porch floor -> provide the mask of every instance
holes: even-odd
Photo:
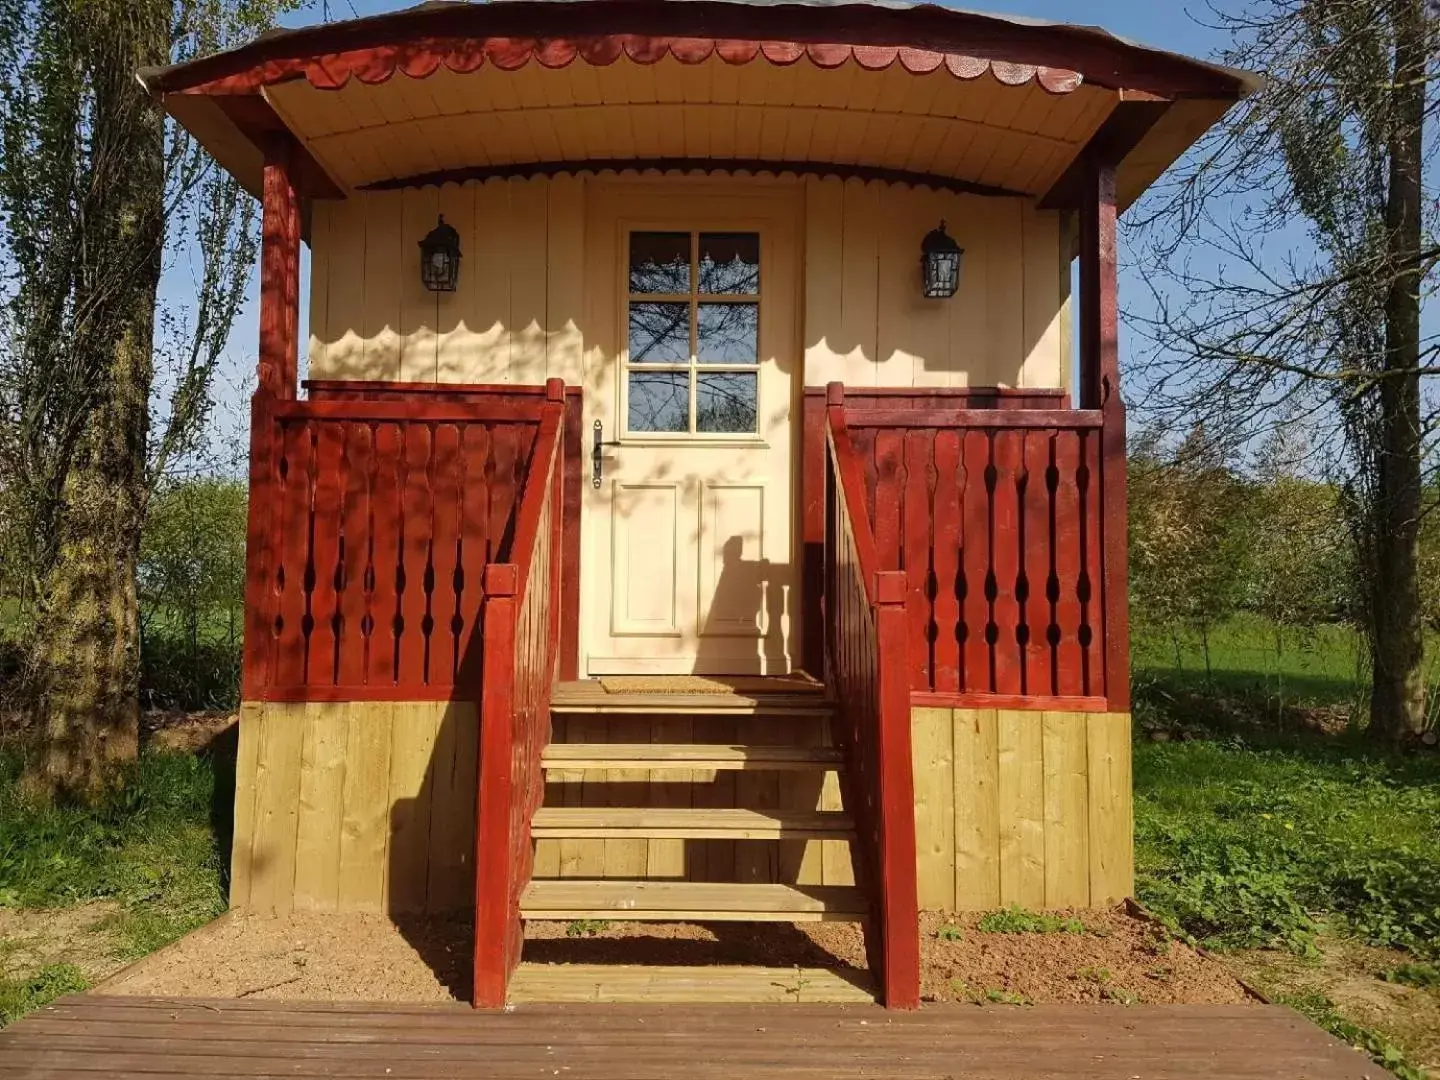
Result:
[[[755,1080],[799,1076],[896,1080],[907,1078],[1120,1080],[1203,1077],[1207,1080],[1359,1080],[1387,1075],[1365,1057],[1332,1039],[1293,1012],[1279,1007],[1133,1006],[927,1007],[913,1014],[889,1013],[873,1005],[536,1005],[478,1014],[463,1006],[415,1006],[79,996],[64,998],[0,1032],[0,1078],[263,1077],[485,1078],[489,1080],[559,1076],[571,1080],[656,1080],[684,1075],[689,1080]]]

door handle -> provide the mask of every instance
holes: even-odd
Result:
[[[593,424],[593,444],[591,456],[592,472],[592,488],[597,489],[602,487],[603,465],[603,447],[620,446],[619,440],[604,441],[603,436],[603,428],[602,421],[597,418]]]

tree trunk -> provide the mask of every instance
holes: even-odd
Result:
[[[1428,28],[1421,0],[1392,0],[1395,43],[1395,83],[1392,95],[1388,198],[1386,212],[1387,240],[1391,278],[1385,303],[1386,337],[1385,374],[1380,383],[1379,452],[1372,535],[1375,547],[1371,598],[1373,683],[1369,732],[1373,738],[1393,742],[1419,732],[1424,725],[1423,626],[1417,574],[1421,498],[1420,331],[1422,173]]]
[[[90,190],[84,193],[87,238],[94,256],[87,285],[103,331],[96,346],[105,350],[105,384],[65,491],[57,556],[42,582],[44,597],[30,656],[43,745],[30,782],[44,793],[91,799],[114,782],[117,765],[134,757],[138,751],[139,631],[136,574],[148,487],[146,465],[150,391],[152,387],[154,308],[163,261],[165,163],[163,116],[145,97],[134,77],[135,69],[168,61],[170,3],[156,0],[107,0],[82,7],[85,60],[93,81],[93,170]]]

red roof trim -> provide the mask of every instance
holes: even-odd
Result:
[[[1009,62],[905,46],[846,44],[613,34],[570,38],[429,38],[308,57],[275,58],[236,73],[182,89],[183,93],[218,95],[254,93],[266,86],[303,77],[318,89],[337,90],[354,78],[369,86],[385,82],[398,71],[413,79],[425,79],[443,67],[458,74],[472,73],[487,62],[503,70],[516,70],[533,61],[547,68],[564,68],[579,58],[592,65],[606,66],[624,56],[639,64],[654,64],[668,55],[687,65],[701,64],[715,54],[728,65],[746,65],[760,57],[777,66],[788,66],[807,56],[819,68],[836,68],[851,60],[867,70],[882,70],[898,63],[907,71],[920,75],[943,67],[958,79],[973,80],[990,71],[1004,85],[1019,86],[1034,81],[1051,94],[1067,94],[1082,85],[1082,75],[1069,69]]]

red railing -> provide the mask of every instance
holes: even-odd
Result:
[[[251,503],[247,557],[246,631],[242,694],[246,700],[434,700],[478,691],[477,625],[484,568],[507,552],[544,399],[460,403],[409,394],[382,401],[279,400],[263,392],[255,395],[252,422]]]
[[[903,572],[907,594],[905,672],[911,690],[977,703],[1103,708],[1128,679],[1106,680],[1107,668],[1125,665],[1124,629],[1106,601],[1125,598],[1122,575],[1117,596],[1108,596],[1117,568],[1107,565],[1107,541],[1114,543],[1115,524],[1106,525],[1107,512],[1118,496],[1124,514],[1123,416],[1106,410],[845,409],[849,436],[864,472],[867,515],[874,528],[878,566]],[[1122,455],[1117,464],[1106,451],[1118,422]]]
[[[553,390],[541,417],[533,465],[520,502],[511,562],[486,567],[482,618],[483,652],[478,775],[474,1005],[497,1008],[505,1003],[508,980],[520,958],[523,935],[519,902],[534,869],[531,824],[544,792],[540,757],[550,738],[549,702],[560,658],[563,505],[563,385],[552,379]]]
[[[838,402],[827,410],[827,455],[825,572],[826,681],[839,703],[835,733],[847,759],[845,802],[856,821],[862,877],[872,891],[874,914],[866,939],[869,962],[886,1006],[915,1009],[919,1003],[919,947],[916,851],[909,692],[905,664],[906,647],[905,574],[881,571],[865,503],[863,474],[847,432],[844,411]]]

